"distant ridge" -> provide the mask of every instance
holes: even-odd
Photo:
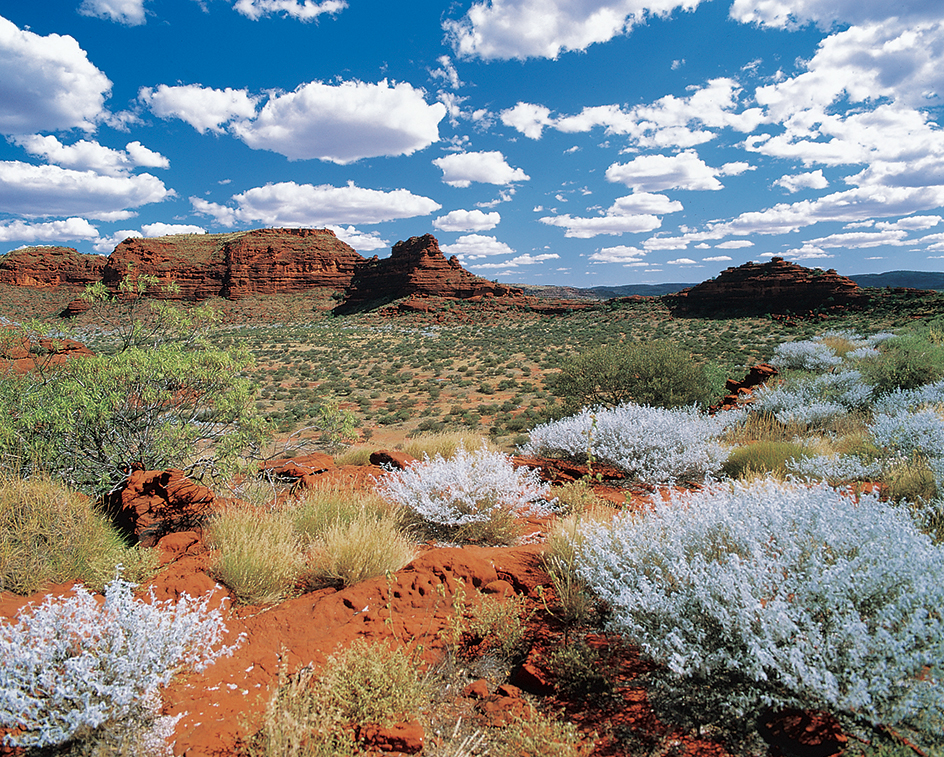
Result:
[[[848,277],[863,287],[899,287],[929,290],[944,290],[944,272],[929,272],[900,270],[876,274],[864,274],[852,275]]]
[[[538,297],[584,299],[603,300],[634,295],[651,296],[656,297],[668,294],[673,294],[697,285],[694,283],[634,284],[615,286],[598,286],[590,288],[563,286],[530,285],[518,284],[525,294]],[[851,275],[847,277],[862,287],[882,288],[886,287],[944,291],[944,272],[933,272],[900,270],[876,274],[863,274]]]

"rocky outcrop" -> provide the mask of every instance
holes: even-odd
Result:
[[[17,374],[24,374],[40,368],[47,368],[60,364],[73,357],[91,356],[95,354],[83,343],[70,339],[33,339],[21,337],[11,330],[7,329],[0,333],[0,374],[11,372]]]
[[[793,313],[862,305],[869,299],[852,279],[838,275],[835,270],[809,269],[775,256],[769,263],[759,264],[750,262],[740,266],[728,268],[716,277],[675,295],[669,295],[664,298],[671,306],[684,312],[696,313],[729,312],[747,314],[770,313]]]
[[[143,548],[153,547],[165,535],[200,527],[213,508],[225,502],[209,489],[187,478],[182,471],[171,469],[164,471],[132,470],[122,488],[111,495],[106,503],[106,509],[118,529],[127,536],[133,538]]]
[[[497,283],[474,275],[464,269],[455,256],[447,259],[440,249],[436,238],[429,234],[399,242],[393,247],[391,256],[385,259],[373,258],[357,267],[346,300],[339,308],[341,312],[355,310],[372,303],[381,303],[412,296],[425,295],[455,299],[465,299],[484,296],[522,296],[522,289]]]
[[[72,247],[26,247],[6,253],[0,257],[0,283],[5,284],[38,288],[64,288],[74,291],[83,291],[87,285],[100,281],[106,261],[105,256],[80,253]]]
[[[157,277],[161,284],[175,282],[178,292],[164,292],[159,285],[149,294],[161,298],[197,301],[216,296],[232,299],[253,295],[293,293],[316,288],[345,289],[350,283],[356,267],[364,262],[363,257],[328,229],[260,229],[226,234],[178,235],[147,239],[128,238],[116,247],[102,273],[102,280],[113,290],[129,270]]]

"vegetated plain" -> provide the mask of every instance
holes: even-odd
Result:
[[[400,445],[407,437],[456,429],[486,433],[507,450],[525,441],[523,435],[536,424],[560,411],[545,379],[556,372],[564,360],[599,345],[630,341],[667,340],[690,352],[696,362],[714,365],[716,375],[739,380],[750,366],[766,360],[780,342],[809,337],[830,329],[849,329],[866,333],[897,329],[944,310],[944,295],[929,293],[917,300],[882,292],[870,310],[811,318],[729,317],[676,317],[659,298],[613,305],[601,310],[554,316],[537,315],[526,311],[491,313],[460,302],[439,317],[358,315],[335,318],[324,314],[325,301],[298,295],[213,304],[222,308],[229,323],[210,332],[212,340],[221,346],[247,346],[257,361],[251,377],[258,390],[257,407],[283,436],[315,424],[320,406],[333,398],[356,416],[361,439],[374,445]],[[109,338],[80,328],[78,334],[94,349],[109,349]]]
[[[225,321],[209,331],[209,341],[218,347],[243,346],[256,358],[248,373],[257,391],[256,406],[289,446],[305,439],[315,446],[352,440],[324,437],[322,408],[334,406],[353,414],[359,447],[391,447],[447,430],[486,436],[506,451],[527,443],[536,425],[560,420],[564,412],[550,385],[561,365],[598,345],[665,340],[682,347],[718,381],[741,378],[749,366],[770,359],[785,342],[814,340],[804,354],[827,355],[826,374],[860,348],[852,334],[868,335],[918,328],[929,343],[940,347],[944,296],[878,292],[869,310],[803,317],[676,318],[660,300],[632,301],[560,316],[541,316],[525,311],[493,313],[460,302],[438,316],[326,315],[326,299],[300,296],[220,304]],[[792,460],[833,456],[842,470],[837,476],[812,466],[813,478],[837,486],[881,473],[893,500],[920,507],[940,500],[935,482],[944,447],[925,450],[903,439],[894,412],[885,407],[886,426],[870,419],[864,407],[843,406],[845,388],[822,384],[837,410],[830,416],[776,418],[779,398],[767,399],[769,410],[728,431],[724,440],[734,451],[724,472],[734,480],[732,494],[708,494],[703,513],[685,511],[681,501],[671,503],[683,516],[654,513],[661,518],[691,516],[691,534],[677,548],[671,538],[646,537],[630,515],[608,534],[614,509],[594,498],[588,482],[556,490],[565,511],[550,537],[545,563],[550,583],[544,605],[561,637],[550,656],[561,701],[590,700],[609,713],[616,683],[598,671],[623,667],[628,654],[597,633],[604,619],[644,635],[662,627],[651,646],[681,644],[663,618],[646,615],[651,593],[632,606],[621,605],[619,580],[594,566],[615,555],[628,573],[640,570],[633,549],[665,559],[659,566],[685,573],[682,562],[710,542],[711,559],[732,569],[756,547],[757,532],[738,542],[726,514],[749,499],[745,512],[757,523],[795,509],[800,514],[781,531],[758,532],[761,553],[775,540],[785,549],[772,557],[776,576],[821,568],[816,550],[791,554],[791,538],[829,539],[831,516],[845,500],[824,486],[811,486],[810,503],[782,482]],[[867,694],[816,679],[823,644],[846,666],[837,676],[854,675],[862,638],[841,633],[847,607],[802,586],[813,609],[798,664],[787,641],[789,617],[759,618],[752,628],[788,658],[778,670],[785,686],[754,690],[736,675],[752,663],[736,636],[721,650],[701,649],[689,638],[683,653],[660,652],[675,673],[695,669],[694,686],[681,686],[670,675],[661,681],[662,717],[688,718],[693,738],[716,737],[743,754],[763,754],[764,745],[744,734],[723,733],[709,688],[750,713],[766,697],[779,704],[808,692],[816,701],[859,714],[843,721],[843,727],[860,736],[847,753],[874,755],[941,754],[940,742],[927,732],[917,733],[880,726],[898,700],[882,691],[883,664],[890,667],[909,652],[890,643],[865,661]],[[265,714],[265,727],[247,750],[256,755],[359,753],[345,726],[353,721],[402,717],[406,708],[429,708],[431,678],[416,677],[416,666],[397,656],[395,668],[384,668],[377,649],[357,646],[333,659],[320,677],[307,670],[285,683]],[[569,724],[544,715],[513,723],[504,736],[456,729],[423,753],[446,757],[477,754],[587,754],[581,735]],[[451,654],[468,644],[507,648],[504,664],[518,652],[507,637],[516,624],[531,622],[541,608],[466,599],[462,585],[452,588]],[[884,518],[907,534],[908,553],[895,575],[918,581],[925,561],[940,554],[877,502],[864,507],[859,532],[842,523],[835,530],[853,542],[850,559],[857,559],[855,540]],[[328,533],[389,520],[390,505],[346,502],[352,512],[317,527],[315,561],[329,554]],[[688,753],[686,744],[636,728],[611,726],[607,738],[626,754]],[[841,586],[855,613],[882,606],[887,587],[879,577],[860,608],[857,587]],[[759,607],[788,606],[801,591],[786,581],[784,587],[760,586]],[[784,371],[784,385],[798,397],[819,379],[799,362]],[[114,348],[114,336],[79,320],[75,335],[102,353]],[[703,584],[685,589],[706,609],[722,611],[733,594],[703,597],[713,574],[709,563]],[[389,693],[416,686],[409,704],[385,702],[369,681],[390,680]],[[936,435],[942,403],[936,394],[914,414]],[[680,603],[668,612],[691,621],[690,597],[680,589],[673,597],[655,597],[655,604]],[[489,678],[488,662],[464,660],[455,664],[460,680],[474,670]],[[610,422],[603,411],[587,419],[587,458],[600,459],[590,448],[591,431]],[[290,552],[302,546],[301,526],[293,523],[285,540]],[[717,632],[712,615],[691,636],[711,640]],[[922,528],[940,538],[944,528],[929,509]],[[895,557],[876,550],[867,570],[875,572]],[[931,660],[927,672],[936,682],[943,660]],[[921,629],[919,605],[910,621],[916,640]],[[248,540],[258,542],[260,518],[254,518]],[[44,307],[36,301],[13,303],[24,311]],[[907,636],[895,619],[887,632]],[[836,553],[829,565],[843,565],[847,555]],[[818,640],[816,628],[838,626]],[[878,448],[883,439],[899,458]],[[929,692],[940,712],[940,691]],[[301,724],[299,733],[289,733],[288,723]],[[932,638],[924,645],[939,649],[941,641]],[[326,506],[311,505],[321,519]]]

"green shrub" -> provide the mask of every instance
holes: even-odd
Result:
[[[49,481],[40,479],[24,480],[8,478],[0,480],[0,590],[26,595],[38,591],[48,582],[63,583],[77,579],[94,591],[102,591],[106,583],[115,577],[117,566],[124,566],[123,577],[133,582],[143,581],[155,565],[153,554],[125,544],[119,534],[86,496]]]
[[[922,385],[935,382],[944,376],[944,345],[918,333],[909,333],[892,338],[882,344],[880,356],[863,362],[862,368],[867,379],[881,392],[890,392],[897,388],[906,389],[914,389]]]
[[[600,346],[567,361],[563,364],[559,373],[548,381],[550,388],[554,394],[562,398],[569,411],[588,406],[602,405],[611,407],[628,402],[645,405],[673,408],[698,404],[703,406],[720,397],[723,391],[723,379],[717,370],[706,371],[706,366],[696,364],[689,353],[669,341],[655,340],[649,342],[625,343]]]
[[[809,452],[800,444],[783,441],[758,441],[733,450],[722,467],[722,472],[726,477],[741,479],[769,473],[784,477],[787,473],[786,463],[790,460],[808,456]]]
[[[557,690],[570,697],[583,699],[589,696],[603,694],[613,690],[612,682],[607,674],[608,670],[607,662],[602,655],[583,640],[574,640],[554,650],[548,658],[548,666],[553,671]]]
[[[139,462],[147,469],[183,468],[196,475],[206,469],[229,471],[247,449],[261,442],[268,431],[255,409],[250,383],[241,373],[252,363],[248,353],[211,348],[195,349],[173,343],[145,348],[132,347],[117,354],[72,359],[52,371],[0,378],[0,403],[10,411],[0,415],[0,466],[25,477],[43,474],[62,480],[81,491],[100,495],[124,479],[129,462]]]

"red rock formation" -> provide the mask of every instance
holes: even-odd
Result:
[[[152,547],[165,535],[180,531],[186,531],[200,525],[215,505],[223,504],[211,490],[188,479],[182,471],[171,469],[166,471],[153,471],[135,470],[131,472],[123,488],[115,493],[106,504],[106,509],[120,530],[135,537],[142,547]]]
[[[0,257],[0,283],[5,284],[38,288],[52,288],[61,287],[76,291],[82,291],[88,285],[100,280],[106,261],[105,256],[78,253],[74,248],[62,247],[26,247],[6,253]]]
[[[228,234],[178,235],[147,239],[129,238],[118,245],[105,266],[102,277],[106,285],[114,289],[129,270],[155,276],[163,283],[175,282],[180,292],[169,296],[157,289],[150,294],[157,297],[196,301],[216,296],[232,299],[250,295],[298,292],[320,287],[344,290],[349,285],[355,269],[365,259],[328,229],[259,229]]]
[[[496,283],[474,275],[464,269],[455,256],[447,259],[441,251],[435,237],[429,234],[399,242],[393,247],[391,257],[383,259],[373,258],[357,267],[346,301],[340,311],[353,310],[372,302],[385,302],[415,295],[429,295],[448,298],[463,299],[486,295],[501,296],[521,296],[522,289]]]
[[[772,378],[778,375],[777,369],[765,362],[751,367],[743,379],[739,381],[732,379],[728,379],[725,386],[726,394],[718,405],[710,407],[711,412],[732,409],[750,401],[755,388],[764,385]]]
[[[750,262],[740,266],[728,268],[717,277],[675,295],[668,295],[664,299],[679,310],[690,312],[796,313],[824,308],[865,304],[867,296],[852,279],[838,275],[835,270],[810,269],[774,256],[769,263],[757,264]]]
[[[0,373],[8,371],[18,374],[28,373],[40,366],[47,367],[60,364],[71,357],[95,355],[88,347],[80,342],[70,339],[42,339],[37,342],[18,337],[14,331],[7,329],[0,336]]]

